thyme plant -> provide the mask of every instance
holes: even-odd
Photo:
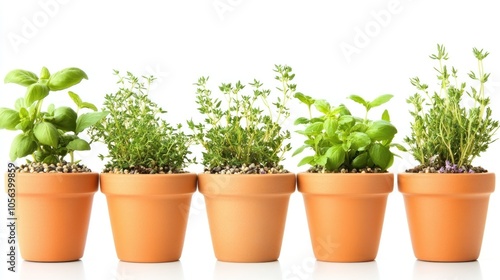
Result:
[[[409,146],[412,154],[420,163],[422,168],[430,167],[439,172],[452,172],[456,173],[467,172],[476,172],[472,167],[473,160],[486,150],[491,143],[495,141],[494,135],[498,129],[499,122],[492,119],[492,111],[490,107],[490,98],[485,95],[485,85],[490,75],[484,71],[483,61],[490,53],[473,47],[473,53],[477,61],[477,72],[471,71],[467,75],[477,84],[468,88],[465,82],[459,82],[458,71],[454,66],[450,69],[445,63],[449,58],[444,45],[437,45],[437,54],[433,54],[429,57],[438,63],[436,69],[439,88],[435,91],[430,91],[428,85],[421,82],[418,77],[410,79],[412,85],[419,91],[406,100],[414,108],[409,112],[413,118],[411,125],[411,134],[404,139]]]
[[[284,158],[284,154],[291,149],[290,144],[285,142],[290,138],[290,132],[284,129],[283,125],[290,114],[287,104],[296,90],[296,85],[291,83],[295,76],[292,72],[292,68],[288,66],[275,65],[276,79],[279,83],[277,89],[280,95],[271,101],[271,90],[263,88],[263,84],[256,79],[248,85],[252,88],[245,93],[246,86],[239,81],[234,84],[228,83],[222,83],[219,87],[224,99],[217,98],[207,86],[208,77],[201,77],[195,85],[197,86],[196,99],[198,106],[198,111],[205,117],[204,122],[198,123],[188,121],[189,127],[193,130],[195,138],[205,149],[202,162],[206,169],[214,173],[219,172],[221,168],[226,167],[238,168],[239,173],[272,173],[279,168],[279,164]],[[260,166],[263,170],[257,168],[248,170],[245,166],[253,167]]]
[[[105,95],[104,109],[109,111],[109,115],[99,123],[89,130],[92,140],[102,142],[107,145],[108,155],[99,155],[101,160],[108,159],[104,171],[110,173],[140,174],[173,173],[183,172],[184,168],[193,161],[188,155],[190,154],[189,148],[193,138],[181,131],[182,127],[180,124],[173,126],[159,117],[167,112],[160,107],[149,98],[149,86],[155,80],[153,76],[140,78],[129,72],[123,76],[118,71],[113,70],[118,79],[118,91]]]

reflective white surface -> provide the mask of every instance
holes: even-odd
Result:
[[[369,279],[378,280],[380,279],[377,262],[375,261],[370,262],[350,263],[330,263],[317,261],[315,265],[312,279],[318,280],[337,279]]]
[[[19,275],[21,280],[44,279],[62,280],[66,279],[83,280],[87,279],[84,267],[83,262],[81,261],[58,263],[43,263],[23,261],[20,268]]]
[[[217,261],[215,264],[215,267],[212,279],[217,280],[224,280],[239,279],[243,280],[264,279],[282,279],[282,274],[279,261],[260,263],[237,263],[221,262]]]
[[[453,279],[474,279],[481,280],[483,279],[480,262],[476,261],[472,262],[456,263],[438,263],[419,261],[415,261],[413,273],[413,280],[430,280]]]

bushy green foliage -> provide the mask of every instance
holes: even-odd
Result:
[[[275,78],[280,84],[277,88],[281,95],[271,102],[271,90],[263,88],[263,84],[256,79],[248,85],[252,88],[248,93],[244,93],[245,86],[239,80],[236,84],[222,83],[219,87],[224,99],[225,103],[219,98],[214,95],[207,85],[208,77],[201,77],[195,85],[197,86],[196,101],[200,113],[206,117],[203,123],[188,122],[190,128],[194,131],[196,139],[204,148],[202,164],[206,167],[211,168],[221,166],[241,166],[245,164],[259,164],[263,166],[278,166],[284,157],[284,153],[291,149],[290,144],[285,142],[290,138],[290,132],[282,128],[283,124],[290,114],[287,104],[296,90],[296,85],[290,82],[295,78],[291,67],[287,66],[276,65],[274,71],[278,74]]]
[[[357,95],[350,95],[350,99],[364,106],[366,111],[364,118],[354,117],[345,105],[333,106],[325,100],[316,100],[309,96],[296,92],[295,97],[308,107],[309,117],[299,117],[295,122],[296,125],[305,125],[304,129],[296,132],[307,137],[302,146],[295,151],[294,155],[300,154],[305,150],[313,150],[315,154],[303,157],[298,166],[308,164],[314,167],[320,167],[322,171],[331,172],[338,172],[342,169],[349,172],[354,169],[368,168],[372,169],[379,168],[383,171],[387,170],[393,163],[395,154],[390,151],[391,146],[404,150],[402,146],[391,142],[398,130],[391,124],[388,110],[384,111],[380,120],[368,120],[368,113],[372,108],[382,105],[391,99],[392,95],[382,95],[370,102]],[[319,112],[320,116],[312,116],[312,106]]]
[[[435,91],[429,91],[428,85],[421,82],[418,77],[412,78],[411,83],[419,90],[406,101],[414,107],[410,112],[413,119],[411,126],[412,130],[410,135],[405,138],[405,142],[409,145],[411,153],[422,165],[432,165],[443,166],[451,164],[460,167],[469,167],[474,159],[487,149],[490,144],[495,141],[493,137],[499,126],[498,120],[492,120],[492,111],[489,106],[490,100],[485,94],[485,84],[491,74],[484,72],[483,61],[490,53],[473,48],[473,54],[477,60],[478,72],[469,71],[468,76],[479,85],[475,87],[471,86],[468,91],[465,82],[459,82],[457,69],[448,67],[444,64],[448,59],[448,54],[443,45],[437,45],[437,53],[429,57],[439,63],[435,68],[440,87]]]
[[[74,151],[90,150],[89,143],[77,135],[96,123],[106,116],[107,112],[98,112],[96,107],[92,104],[81,100],[80,96],[73,92],[69,91],[69,96],[77,106],[77,112],[68,106],[56,107],[52,104],[47,107],[46,111],[42,110],[43,101],[51,92],[67,89],[81,82],[82,79],[87,79],[86,73],[79,68],[66,68],[51,75],[48,69],[43,66],[39,78],[35,73],[25,70],[16,69],[9,72],[4,79],[4,83],[14,83],[26,87],[25,97],[16,100],[14,109],[0,108],[0,129],[18,130],[22,131],[13,140],[10,150],[10,159],[13,161],[17,159],[32,155],[34,162],[52,164],[63,162],[64,158],[69,154],[71,164],[76,163],[74,159]],[[82,109],[89,109],[94,112],[79,114]]]
[[[155,78],[151,76],[139,78],[129,72],[123,77],[116,69],[114,74],[118,77],[118,90],[114,93],[106,94],[104,104],[104,110],[109,111],[109,115],[89,131],[93,141],[100,141],[106,144],[108,149],[108,156],[100,155],[101,159],[108,158],[107,168],[111,170],[115,168],[122,170],[132,168],[146,168],[150,172],[156,173],[160,168],[166,171],[179,172],[193,160],[188,157],[190,153],[189,148],[193,138],[181,131],[181,124],[173,126],[159,117],[167,113],[148,97],[149,87]]]

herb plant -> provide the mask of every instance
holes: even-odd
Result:
[[[56,108],[52,103],[44,112],[42,103],[51,91],[59,91],[67,89],[81,82],[82,79],[87,79],[86,73],[79,68],[67,68],[51,75],[48,69],[43,67],[39,77],[33,72],[17,69],[9,72],[4,79],[4,83],[14,83],[26,87],[25,97],[16,100],[14,109],[0,108],[0,129],[19,130],[20,134],[15,137],[10,147],[10,157],[11,161],[31,155],[34,163],[55,164],[63,164],[65,156],[70,155],[70,165],[77,163],[74,158],[74,151],[90,150],[90,144],[85,140],[80,138],[78,134],[100,121],[108,112],[98,112],[96,107],[91,103],[83,102],[77,94],[71,91],[67,93],[77,106],[77,110],[64,106]],[[79,114],[82,109],[89,109],[94,112]],[[30,164],[32,161],[27,160]]]
[[[196,140],[204,147],[203,162],[207,172],[218,173],[224,168],[228,169],[228,173],[271,173],[284,172],[279,164],[283,160],[285,152],[291,149],[290,144],[285,142],[290,138],[290,132],[282,128],[283,124],[290,114],[287,104],[296,90],[296,85],[291,83],[295,76],[292,72],[292,68],[288,66],[275,65],[276,79],[279,83],[277,89],[281,95],[271,102],[271,90],[263,88],[263,84],[256,79],[248,85],[252,88],[248,93],[244,93],[245,86],[239,81],[234,84],[228,83],[222,83],[219,88],[223,95],[225,102],[215,96],[207,86],[208,77],[201,77],[195,85],[197,86],[196,100],[199,112],[205,116],[204,122],[195,124],[192,120],[188,122],[189,127],[194,131]]]
[[[294,152],[294,156],[301,153],[306,149],[313,150],[314,154],[306,156],[299,162],[299,166],[307,164],[312,165],[310,172],[333,173],[360,172],[364,173],[385,172],[393,163],[394,155],[389,148],[393,147],[404,150],[400,144],[391,143],[398,130],[390,122],[390,117],[388,111],[384,111],[380,120],[368,120],[368,114],[371,109],[389,101],[393,96],[388,94],[380,96],[370,102],[357,95],[350,95],[350,99],[364,106],[366,115],[362,118],[353,116],[345,105],[333,106],[323,99],[316,100],[309,96],[296,92],[295,97],[308,107],[309,117],[300,117],[295,121],[295,125],[305,125],[304,130],[296,131],[307,138],[302,146]],[[312,106],[319,112],[320,116],[312,116]]]
[[[124,77],[116,69],[114,73],[118,79],[118,90],[114,93],[105,95],[104,109],[109,111],[109,115],[93,127],[89,132],[93,141],[100,141],[106,144],[108,149],[108,156],[100,155],[101,160],[109,159],[103,172],[133,174],[180,173],[193,160],[187,157],[191,153],[188,149],[192,141],[192,137],[181,131],[182,125],[173,126],[159,117],[166,112],[148,97],[150,85],[156,79],[152,76],[139,78],[128,71]]]
[[[485,94],[485,84],[491,74],[484,72],[483,61],[490,53],[473,48],[473,52],[478,64],[478,72],[469,71],[468,76],[479,85],[466,89],[466,82],[458,82],[458,71],[454,67],[448,68],[445,62],[449,57],[443,45],[437,45],[437,53],[429,57],[439,63],[436,69],[440,89],[431,93],[427,84],[421,83],[418,77],[410,79],[412,84],[419,91],[406,100],[414,108],[409,112],[413,118],[411,135],[405,138],[405,142],[409,145],[411,153],[422,165],[414,169],[408,171],[413,172],[418,172],[424,169],[429,172],[457,173],[483,171],[482,168],[472,168],[472,161],[482,152],[486,151],[489,145],[494,141],[493,137],[499,126],[499,122],[492,119],[492,111],[489,106],[490,100]]]

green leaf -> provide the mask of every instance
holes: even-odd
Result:
[[[366,107],[368,103],[367,101],[366,101],[361,97],[357,95],[350,95],[348,98]]]
[[[329,103],[325,100],[316,100],[314,103],[315,106],[318,111],[324,114],[328,114],[330,112],[330,108],[331,108]]]
[[[324,123],[323,127],[329,137],[333,137],[336,133],[336,132],[338,125],[337,120],[333,118],[327,118]]]
[[[364,152],[355,157],[352,162],[352,166],[355,168],[364,168],[368,166],[367,164],[368,154],[367,152]]]
[[[82,139],[75,139],[68,143],[69,144],[65,147],[69,150],[78,151],[90,150],[90,146],[88,142]]]
[[[340,117],[338,122],[340,126],[341,125],[350,123],[354,121],[354,118],[350,115],[344,115]]]
[[[29,113],[27,109],[23,107],[21,109],[20,107],[19,114],[21,118],[29,118]]]
[[[314,159],[314,157],[312,156],[307,156],[303,158],[298,164],[298,166],[301,166],[306,164],[310,164]]]
[[[46,122],[42,122],[38,124],[37,124],[34,129],[34,134],[36,138],[40,143],[45,145],[49,145],[53,147],[57,147],[58,145],[59,137],[59,133],[56,127],[51,123]]]
[[[54,104],[50,104],[47,109],[47,112],[48,114],[53,116],[54,114],[55,109],[55,105]]]
[[[403,146],[399,144],[395,143],[393,143],[389,146],[392,147],[396,147],[399,151],[406,152],[407,152],[407,149]]]
[[[325,166],[327,164],[328,158],[326,155],[322,155],[324,156],[319,156],[321,157],[317,158],[316,163],[316,165]]]
[[[374,122],[368,127],[368,128],[365,133],[373,140],[379,141],[392,139],[397,132],[397,130],[390,122],[383,120],[379,120]]]
[[[49,94],[49,89],[46,85],[38,83],[34,83],[29,86],[28,87],[25,98],[25,103],[26,107],[30,106],[35,102],[44,98]]]
[[[388,122],[390,122],[390,118],[388,110],[387,109],[385,110],[384,111],[381,118],[383,119],[381,120],[384,120]]]
[[[366,124],[361,122],[357,122],[351,129],[350,131],[353,132],[357,131],[360,132],[365,132],[367,130],[368,126]]]
[[[63,90],[68,88],[81,82],[82,79],[88,79],[86,73],[82,70],[78,68],[67,68],[53,74],[49,79],[48,86],[51,90],[56,91]]]
[[[10,156],[10,160],[13,161],[17,159],[17,158],[21,158],[33,153],[36,150],[37,146],[35,141],[33,141],[32,137],[29,136],[24,134],[18,134],[14,139],[11,145],[9,156]]]
[[[68,91],[68,94],[73,101],[77,106],[79,108],[81,108],[81,106],[83,102],[79,96],[79,95],[71,91]]]
[[[312,97],[305,95],[302,93],[298,92],[296,93],[295,93],[294,97],[300,100],[300,101],[308,106],[311,106],[315,101]]]
[[[323,123],[321,122],[315,122],[317,123],[310,124],[310,125],[306,127],[305,132],[304,130],[305,135],[316,135],[321,133],[323,129]]]
[[[342,143],[342,147],[345,152],[348,152],[350,150],[351,146],[351,142],[350,141],[346,141]]]
[[[302,152],[304,149],[309,147],[309,145],[304,145],[300,147],[296,150],[295,149],[294,153],[291,155],[294,156]]]
[[[81,132],[87,128],[97,123],[101,120],[108,115],[109,112],[91,112],[89,113],[83,114],[78,117],[76,125],[75,133],[77,133],[77,134]]]
[[[32,121],[28,118],[22,118],[19,124],[17,125],[15,129],[18,130],[23,130],[25,133],[32,124]]]
[[[96,111],[98,110],[96,106],[94,104],[87,102],[83,102],[80,107],[80,108],[84,109],[83,108],[91,109],[90,110]]]
[[[318,146],[323,139],[323,134],[319,134],[321,135],[317,135],[314,139],[314,145],[317,146]]]
[[[20,97],[22,98],[18,98],[15,102],[15,105],[14,106],[15,110],[20,111],[21,108],[25,107],[25,103],[24,98]]]
[[[294,123],[294,125],[305,124],[309,123],[309,120],[308,119],[304,117],[299,117],[301,118],[296,119]]]
[[[19,112],[16,111],[11,109],[5,108],[0,108],[0,129],[16,130],[16,126],[20,123],[20,119]]]
[[[40,75],[40,79],[44,79],[45,80],[50,78],[50,74],[49,70],[45,67],[42,67],[42,69]]]
[[[75,131],[76,127],[77,118],[77,114],[72,108],[68,107],[59,107],[54,110],[54,118],[52,122],[52,123],[56,125],[57,128],[66,131]]]
[[[361,132],[353,132],[349,135],[348,139],[351,143],[351,149],[353,149],[359,151],[365,150],[365,148],[371,144],[371,140],[369,136],[365,133]]]
[[[328,157],[329,161],[329,166],[332,170],[336,169],[342,165],[344,163],[345,159],[345,152],[342,146],[343,145],[334,145],[328,149],[325,155]]]
[[[373,108],[381,105],[389,101],[393,96],[394,95],[388,94],[384,94],[386,95],[382,95],[373,100],[374,101],[369,102],[369,108]]]
[[[324,119],[319,117],[316,117],[311,119],[310,118],[309,123],[324,122]]]
[[[331,111],[331,114],[336,115],[338,114],[342,116],[343,115],[351,115],[350,111],[345,107],[346,106],[342,104],[340,105]]]
[[[375,165],[379,166],[381,169],[385,170],[390,167],[390,165],[393,160],[393,155],[390,151],[389,148],[378,143],[375,143],[370,147],[369,152],[370,157]]]
[[[32,84],[36,83],[38,81],[38,77],[32,72],[24,70],[18,69],[9,72],[6,76],[4,80],[5,83],[13,83],[21,85],[27,87]]]
[[[57,164],[59,161],[58,157],[54,155],[49,155],[45,157],[42,161],[43,163],[52,164]]]

